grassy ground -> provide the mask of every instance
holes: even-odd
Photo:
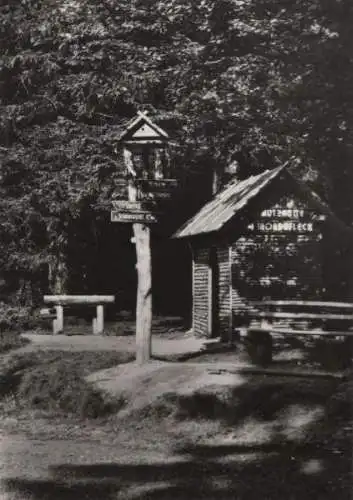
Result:
[[[85,376],[92,372],[130,361],[135,357],[132,353],[88,351],[81,352],[37,350],[29,352],[14,354],[2,359],[0,366],[0,394],[5,410],[7,402],[15,400],[18,409],[25,408],[39,409],[84,417],[96,418],[108,412],[112,412],[115,408],[110,407],[110,403],[104,401],[101,393],[85,380]]]
[[[18,332],[12,331],[5,331],[0,333],[0,354],[3,354],[19,348],[29,344],[29,340],[21,336]]]
[[[9,353],[1,358],[0,377],[2,418],[0,422],[0,446],[4,459],[3,472],[4,500],[86,499],[91,500],[196,498],[201,499],[237,499],[258,498],[272,500],[287,498],[295,500],[308,495],[329,500],[351,498],[352,444],[351,406],[353,381],[322,380],[210,373],[209,368],[220,360],[232,362],[239,353],[209,353],[187,362],[154,361],[142,368],[132,363],[133,352],[49,350],[37,350]],[[1,431],[8,433],[2,446]]]

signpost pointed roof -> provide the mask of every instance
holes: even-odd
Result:
[[[127,125],[125,129],[120,136],[119,140],[122,141],[136,141],[136,142],[149,140],[154,141],[165,141],[169,139],[168,134],[160,127],[153,122],[147,115],[148,114],[138,111],[137,116]]]

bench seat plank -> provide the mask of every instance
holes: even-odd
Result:
[[[353,310],[353,304],[349,303],[341,302],[334,302],[312,301],[305,301],[297,300],[299,301],[286,300],[282,300],[274,301],[270,300],[266,301],[259,301],[251,302],[251,305],[258,306],[273,306],[278,307],[282,306],[295,307],[312,307],[340,309],[344,309]]]
[[[93,334],[102,334],[104,330],[104,304],[114,303],[116,298],[112,295],[44,295],[44,303],[49,304],[55,304],[56,315],[53,318],[53,333],[56,334],[62,332],[64,328],[64,306],[81,305],[94,305],[96,308],[96,318],[94,318],[92,323],[93,329]]]
[[[338,336],[353,337],[353,331],[334,331],[312,330],[302,330],[286,328],[270,327],[252,327],[247,329],[247,332],[259,333],[286,334],[291,334],[301,336],[299,335],[308,336],[313,336],[334,337]]]
[[[270,359],[270,344],[265,346],[265,340],[268,336],[285,335],[319,337],[328,339],[341,338],[345,350],[339,353],[339,364],[345,367],[351,365],[352,359],[350,345],[353,338],[353,304],[338,302],[334,302],[291,300],[266,300],[259,302],[255,301],[249,304],[253,309],[242,313],[248,324],[245,337],[247,350],[253,362],[260,365],[264,356],[264,345],[268,351],[265,355]],[[304,324],[301,330],[299,324]],[[322,363],[328,362],[323,358]],[[331,350],[329,356],[331,360]]]
[[[300,312],[296,313],[282,312],[251,311],[250,311],[245,314],[253,318],[275,318],[282,319],[305,320],[309,320],[313,319],[322,320],[340,320],[353,321],[353,314],[350,315],[346,314],[341,314],[321,313],[323,314],[315,313],[306,313]]]
[[[114,295],[44,295],[44,303],[48,304],[65,305],[97,305],[101,304],[114,303],[115,299]]]

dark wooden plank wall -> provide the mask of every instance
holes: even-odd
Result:
[[[312,231],[301,233],[296,231],[288,232],[277,232],[265,233],[258,230],[246,232],[236,241],[232,242],[232,304],[235,327],[237,313],[248,306],[249,301],[269,299],[294,299],[313,300],[323,297],[325,287],[323,277],[323,263],[324,259],[323,244],[323,226],[320,213],[310,207],[307,201],[292,193],[286,193],[286,185],[282,184],[283,194],[278,197],[278,190],[268,193],[267,200],[262,199],[255,211],[252,219],[256,227],[256,222],[266,221],[261,214],[264,209],[271,210],[290,208],[304,212],[304,222],[312,222]]]
[[[322,249],[319,243],[303,235],[290,236],[280,235],[257,235],[255,236],[244,236],[232,245],[233,307],[237,304],[243,305],[247,300],[278,299],[300,299],[307,300],[322,296],[323,283],[322,268]]]
[[[231,294],[232,292],[231,300],[232,314],[233,318],[232,323],[233,328],[236,328],[242,325],[242,319],[236,315],[249,308],[246,294],[243,290],[243,284],[242,279],[244,275],[244,271],[242,269],[243,255],[243,251],[246,246],[246,238],[244,241],[240,241],[231,245],[230,249],[231,271],[232,287]]]

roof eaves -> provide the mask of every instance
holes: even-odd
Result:
[[[227,186],[217,195],[202,208],[171,237],[176,238],[193,237],[199,235],[218,231],[241,209],[269,183],[274,178],[284,169],[285,165],[281,166],[271,170],[267,170],[256,176],[252,176],[244,181],[233,181]],[[236,202],[233,207],[229,204],[229,200],[240,195],[241,191],[245,192],[244,197]],[[215,217],[220,220],[217,224],[213,223],[209,224],[210,217]],[[226,204],[224,208],[217,214],[216,210],[222,203]],[[202,220],[202,229],[196,227]],[[249,193],[246,192],[249,187]],[[240,188],[237,192],[237,187]]]

